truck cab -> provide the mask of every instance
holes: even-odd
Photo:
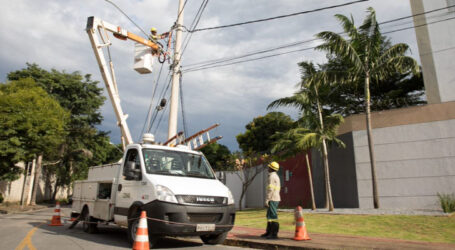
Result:
[[[113,222],[121,226],[128,227],[128,237],[131,242],[134,240],[141,210],[146,212],[148,219],[149,240],[152,245],[160,236],[200,236],[204,243],[213,244],[223,243],[228,231],[232,229],[235,218],[235,212],[234,199],[229,189],[221,182],[217,178],[209,163],[201,152],[192,150],[182,144],[174,147],[151,144],[130,144],[126,149],[122,161],[114,167],[107,165],[104,174],[101,166],[90,169],[88,180],[75,183],[73,202],[73,212],[80,214],[89,213],[81,217],[88,217],[87,222],[100,221]],[[87,190],[94,190],[94,195],[93,199],[87,199]],[[85,187],[92,184],[93,188]]]

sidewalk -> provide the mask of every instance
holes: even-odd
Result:
[[[309,232],[311,240],[307,241],[295,241],[291,239],[294,237],[294,232],[284,231],[279,231],[279,239],[275,240],[269,240],[259,237],[266,230],[236,226],[230,231],[224,244],[234,246],[245,246],[253,248],[266,249],[455,249],[455,244],[441,243],[433,243],[413,241],[380,238],[356,236],[351,236],[328,234],[313,233]]]

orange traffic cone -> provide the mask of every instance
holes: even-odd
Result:
[[[51,224],[48,225],[50,226],[63,226],[63,224],[61,222],[60,209],[60,205],[59,201],[57,201],[56,206],[54,210],[54,215],[53,215],[51,220]]]
[[[149,239],[148,234],[147,219],[146,212],[142,210],[136,233],[135,240],[133,246],[133,250],[149,250]]]
[[[295,233],[295,237],[292,239],[295,240],[299,241],[304,240],[311,240],[307,232],[306,226],[303,217],[303,212],[302,207],[298,206],[295,210],[295,214],[294,212],[295,218],[296,228]]]

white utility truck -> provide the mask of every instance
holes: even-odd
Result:
[[[125,154],[119,163],[89,168],[88,179],[75,182],[73,193],[72,217],[78,218],[70,228],[82,221],[84,231],[91,233],[96,230],[98,223],[112,223],[128,228],[128,239],[133,243],[141,211],[146,211],[151,247],[160,236],[200,236],[203,242],[209,244],[223,243],[228,231],[232,229],[235,218],[234,199],[230,191],[216,176],[203,154],[196,150],[211,142],[218,140],[221,137],[211,139],[207,133],[208,140],[203,141],[202,136],[209,128],[179,142],[179,135],[171,128],[168,141],[162,144],[155,143],[153,135],[145,134],[141,143],[133,143],[126,121],[127,115],[122,112],[112,61],[107,63],[102,50],[112,45],[107,32],[114,32],[114,37],[124,40],[132,40],[137,42],[136,46],[147,46],[147,50],[138,50],[140,55],[135,60],[135,64],[142,68],[138,72],[150,72],[150,56],[159,55],[161,51],[157,44],[95,17],[89,17],[86,28],[104,81],[121,130]]]
[[[216,178],[215,174],[203,154],[189,149],[182,145],[174,147],[156,145],[146,142],[139,144],[132,144],[127,147],[122,163],[93,167],[89,171],[88,179],[75,182],[73,194],[72,216],[78,216],[82,222],[84,231],[91,233],[96,230],[97,222],[111,222],[128,228],[128,239],[133,242],[141,210],[146,212],[149,218],[148,223],[149,236],[151,245],[161,236],[178,236],[199,235],[204,243],[211,244],[218,244],[223,242],[229,230],[231,230],[235,219],[234,199],[228,188]]]

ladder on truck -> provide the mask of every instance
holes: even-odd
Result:
[[[176,141],[176,145],[185,145],[189,147],[190,149],[195,150],[200,150],[208,145],[217,141],[223,138],[222,136],[217,136],[213,138],[210,137],[209,131],[221,125],[217,123],[206,129],[200,131],[194,134],[187,138],[184,138],[183,133],[184,132],[180,132],[174,136],[168,139],[163,145],[167,145],[174,146],[171,142]]]

